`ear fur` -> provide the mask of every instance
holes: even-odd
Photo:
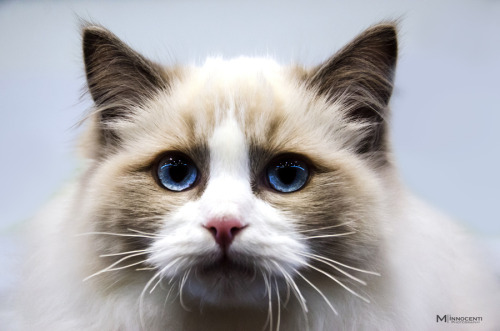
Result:
[[[164,70],[158,65],[148,60],[133,50],[105,28],[93,25],[88,25],[83,28],[83,54],[88,88],[98,110],[97,115],[97,123],[101,131],[101,143],[106,145],[115,144],[120,140],[113,131],[110,125],[115,121],[127,118],[133,108],[140,105],[157,91],[168,88],[168,80]]]
[[[370,133],[364,141],[358,146],[357,151],[362,154],[372,152],[385,151],[385,144],[387,108],[393,89],[393,81],[398,49],[396,28],[394,24],[381,24],[372,27],[360,34],[350,43],[332,57],[311,71],[306,81],[307,86],[331,101],[339,99],[345,104],[347,111],[347,117],[352,120],[366,122],[370,128]]]

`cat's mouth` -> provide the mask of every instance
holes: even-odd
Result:
[[[263,300],[268,298],[265,295],[266,291],[265,282],[262,273],[257,265],[242,258],[223,256],[211,263],[198,265],[185,284],[183,289],[186,300],[188,300],[193,304],[201,302],[206,305],[214,305],[218,307],[252,306],[257,304],[261,305]]]
[[[211,264],[202,266],[198,271],[200,275],[213,276],[217,276],[223,278],[229,279],[233,278],[237,276],[239,278],[244,277],[255,278],[256,270],[254,265],[247,262],[243,262],[236,259],[228,256],[225,253],[223,256]]]

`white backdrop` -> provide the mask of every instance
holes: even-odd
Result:
[[[400,19],[400,57],[396,79],[396,89],[392,101],[394,146],[402,177],[411,189],[438,208],[453,216],[499,251],[500,217],[497,208],[500,201],[500,82],[500,1],[473,0],[467,1],[370,1],[269,1],[192,0],[188,1],[0,1],[0,202],[0,262],[7,267],[18,249],[14,235],[19,226],[32,216],[57,190],[75,174],[78,165],[73,146],[79,130],[72,128],[89,104],[88,96],[79,101],[84,81],[78,17],[101,23],[144,54],[162,63],[199,63],[208,55],[272,55],[286,63],[293,61],[314,65],[325,59],[365,28],[382,20]],[[5,266],[0,274],[0,285],[8,284],[12,273]]]

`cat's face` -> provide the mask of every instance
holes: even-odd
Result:
[[[89,88],[97,107],[89,135],[89,153],[95,160],[86,178],[87,212],[95,231],[117,235],[95,237],[98,253],[108,255],[102,268],[111,265],[113,277],[126,279],[139,272],[135,268],[152,268],[146,290],[151,290],[161,282],[175,286],[186,298],[207,304],[220,305],[245,305],[265,302],[269,291],[281,291],[287,287],[325,273],[341,281],[354,273],[348,267],[374,270],[377,258],[378,225],[382,214],[378,196],[381,190],[380,170],[389,166],[383,119],[390,93],[396,45],[393,26],[379,26],[365,33],[338,55],[316,69],[308,70],[295,67],[281,67],[272,60],[243,58],[227,61],[213,58],[200,67],[164,69],[142,58],[101,27],[88,27],[84,35],[84,50]],[[359,64],[353,59],[358,53],[363,65],[372,64],[371,73],[360,73]],[[376,55],[365,56],[369,49]]]

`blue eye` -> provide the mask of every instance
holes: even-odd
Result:
[[[171,191],[183,191],[193,186],[198,176],[198,171],[193,162],[187,157],[181,154],[173,153],[167,155],[160,160],[157,169],[157,176],[162,186]]]
[[[296,191],[302,188],[306,183],[309,177],[309,170],[305,162],[291,158],[289,159],[282,158],[270,164],[267,170],[267,178],[271,187],[280,192],[287,193]]]

